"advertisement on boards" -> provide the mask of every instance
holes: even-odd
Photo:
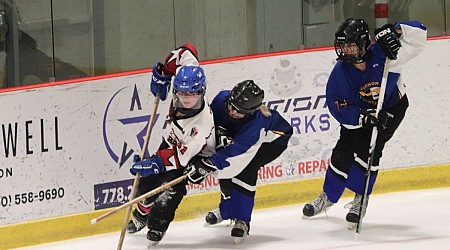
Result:
[[[144,139],[154,106],[154,98],[149,91],[150,73],[140,73],[75,83],[0,93],[1,110],[0,181],[0,225],[4,225],[102,209],[117,206],[128,201],[134,179],[129,171],[134,154],[140,154]],[[258,173],[258,183],[263,184],[319,177],[323,177],[330,161],[331,152],[339,136],[339,125],[329,113],[325,100],[326,82],[335,62],[335,51],[326,51],[269,56],[218,63],[205,64],[204,68],[208,83],[207,94],[210,101],[221,90],[230,89],[237,83],[247,79],[255,80],[265,91],[265,104],[279,113],[293,125],[294,133],[285,152],[271,163],[261,167]],[[403,70],[403,79],[408,87],[410,107],[400,129],[386,147],[382,160],[383,169],[399,168],[449,162],[447,136],[450,122],[445,108],[450,106],[448,96],[448,71],[443,69],[449,65],[448,57],[438,60],[448,48],[449,40],[430,41],[424,52]],[[154,154],[168,131],[165,121],[169,108],[169,101],[161,101],[157,109],[147,154]],[[201,185],[188,184],[188,195],[218,190],[218,180],[209,176]],[[436,121],[431,123],[424,113]]]

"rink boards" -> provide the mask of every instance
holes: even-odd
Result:
[[[0,249],[6,249],[58,241],[104,233],[120,231],[126,212],[123,210],[91,226],[91,220],[111,210],[105,209],[99,211],[82,213],[23,223],[0,227]],[[400,191],[426,189],[444,187],[450,187],[450,164],[432,166],[408,168],[380,171],[377,183],[374,189],[374,194]],[[261,185],[257,187],[255,209],[285,205],[298,204],[298,220],[301,224],[301,219],[303,204],[315,198],[321,190],[324,178],[313,178],[311,179],[292,181]],[[211,209],[217,207],[221,195],[218,191],[186,196],[177,211],[175,221],[203,217]],[[343,197],[348,197],[353,194],[345,192]],[[372,199],[376,199],[375,195]]]
[[[2,102],[2,139],[0,171],[0,248],[8,248],[119,230],[124,216],[120,213],[95,225],[90,225],[91,219],[127,201],[133,179],[128,171],[132,155],[139,152],[154,101],[148,90],[150,72],[144,71],[83,80],[82,82],[70,82],[5,92],[0,94]],[[279,111],[294,126],[294,134],[286,151],[282,156],[259,171],[257,207],[263,207],[306,202],[319,193],[331,152],[338,135],[338,125],[328,113],[324,98],[326,81],[335,61],[334,51],[328,49],[317,51],[296,51],[258,56],[237,58],[227,61],[212,61],[203,63],[208,81],[208,95],[210,99],[221,89],[230,89],[235,83],[247,79],[255,79],[266,91],[265,101],[268,106]],[[386,192],[419,188],[449,186],[448,168],[450,147],[448,143],[450,119],[446,112],[450,106],[449,94],[450,64],[449,39],[429,40],[425,52],[404,68],[403,76],[410,102],[408,113],[397,133],[387,146],[381,163],[382,170],[374,192]],[[178,220],[204,215],[205,211],[216,206],[218,201],[217,180],[210,178],[200,186],[189,185],[189,193],[176,215]],[[159,106],[149,152],[154,152],[166,131],[164,119],[169,105],[164,101]],[[33,233],[20,237],[25,230]]]

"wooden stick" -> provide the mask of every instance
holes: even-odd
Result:
[[[140,159],[144,159],[145,153],[146,152],[154,122],[160,99],[160,95],[158,92],[155,98],[153,112],[150,118],[149,123],[147,128],[147,132],[144,140],[144,144],[141,152]],[[125,218],[123,223],[118,245],[116,250],[121,250],[122,248],[123,243],[127,226],[129,221],[132,209],[131,205],[127,210]],[[135,177],[130,196],[131,198],[135,197],[137,191],[137,187],[139,182],[140,175],[138,172]]]

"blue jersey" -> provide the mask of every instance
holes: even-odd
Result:
[[[380,86],[383,74],[386,56],[382,49],[380,44],[374,43],[368,47],[368,55],[365,65],[365,70],[361,71],[352,64],[346,63],[340,60],[336,64],[330,75],[327,85],[326,94],[327,104],[330,112],[337,121],[345,127],[350,129],[359,128],[358,121],[359,114],[362,109],[375,109],[377,105]],[[423,50],[426,43],[426,28],[420,22],[414,21],[398,23],[394,26],[403,31],[400,40],[402,46],[400,49],[396,60],[391,61],[387,82],[384,102],[382,109],[386,109],[396,104],[405,93],[405,86],[402,80],[401,73],[402,66],[410,60],[415,57]]]
[[[214,153],[210,158],[212,164],[218,168],[217,175],[219,179],[235,177],[247,166],[256,154],[262,143],[268,142],[272,142],[278,139],[275,143],[286,143],[292,133],[292,126],[276,111],[270,109],[271,116],[265,117],[259,109],[249,117],[241,120],[232,119],[227,113],[226,101],[231,91],[221,91],[214,99],[211,104],[211,108],[213,112],[215,126],[218,127],[220,126],[226,129],[233,139],[232,143]]]

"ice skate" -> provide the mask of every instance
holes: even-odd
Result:
[[[346,220],[348,223],[348,230],[352,230],[356,228],[358,222],[358,218],[360,213],[361,205],[362,195],[355,195],[355,196],[354,200],[346,205],[345,204],[345,208],[349,208],[350,209],[346,216]],[[368,198],[370,197],[367,197],[364,202],[365,204],[365,209],[363,214],[362,215],[362,219],[365,215],[365,211],[366,213],[368,202]]]
[[[208,212],[207,216],[205,218],[205,222],[206,220],[205,226],[208,226],[217,224],[222,222],[223,220],[220,213],[220,209],[218,208],[217,208],[213,210]]]
[[[249,223],[240,220],[236,220],[233,228],[231,231],[231,235],[233,238],[236,245],[237,245],[243,242],[248,234],[249,234]]]
[[[304,217],[311,217],[316,215],[322,212],[326,212],[327,209],[331,207],[334,203],[331,202],[328,198],[325,192],[322,192],[317,198],[310,203],[305,204],[304,208],[303,209],[303,213]]]
[[[135,218],[131,219],[127,226],[127,231],[129,234],[133,234],[140,231],[141,230],[147,225],[146,220],[137,216]]]
[[[154,247],[158,246],[159,242],[160,241],[154,242],[156,241],[150,241],[150,239],[147,247],[149,249],[150,249]]]
[[[153,229],[149,229],[149,230],[147,233],[147,238],[149,241],[149,246],[148,244],[149,249],[150,247],[158,245],[160,241],[161,241],[165,234],[165,231],[160,231]]]

